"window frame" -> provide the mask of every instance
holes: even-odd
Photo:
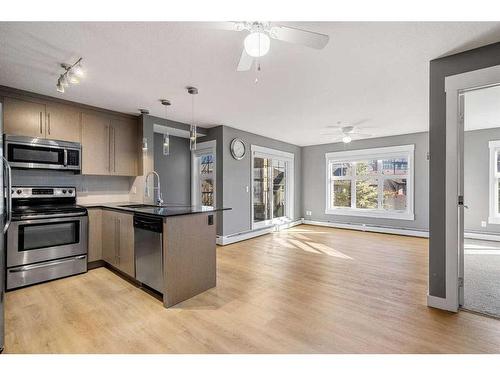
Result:
[[[332,215],[357,216],[379,218],[386,219],[415,220],[414,211],[414,154],[415,144],[395,146],[334,152],[325,153],[325,188],[326,186],[325,214]],[[375,160],[377,160],[379,173],[372,177],[378,180],[382,177],[382,183],[378,183],[378,206],[376,209],[360,208],[356,208],[356,202],[355,189],[351,186],[351,207],[336,207],[331,205],[332,197],[332,186],[331,182],[335,180],[346,180],[357,181],[355,173],[355,165],[352,169],[353,175],[349,178],[336,178],[331,176],[331,165],[340,163]],[[383,175],[380,168],[382,159],[401,158],[403,157],[408,159],[408,171],[406,175],[407,183],[407,201],[406,210],[387,210],[383,208],[383,180],[393,178],[401,178],[400,175]],[[365,178],[370,179],[370,175]]]
[[[251,210],[251,226],[252,230],[259,229],[276,225],[283,224],[293,221],[294,217],[294,199],[295,179],[294,170],[295,158],[293,153],[273,149],[251,144],[251,153],[250,157],[251,161],[250,187],[251,185],[250,193],[251,199],[250,204]],[[285,176],[286,180],[286,190],[285,216],[265,220],[258,222],[254,222],[254,158],[259,157],[284,161],[286,164]]]
[[[490,155],[489,157],[490,161],[489,162],[489,209],[488,224],[500,224],[500,213],[498,209],[499,205],[498,198],[498,186],[500,178],[500,174],[497,170],[497,156],[500,152],[500,140],[497,140],[488,142]]]

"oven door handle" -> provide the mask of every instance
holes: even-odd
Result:
[[[3,229],[3,232],[6,233],[12,221],[12,174],[10,165],[6,158],[2,157],[3,159],[5,172],[4,179],[7,178],[7,183],[4,188],[7,190],[5,195],[6,199],[6,222]]]
[[[63,221],[67,221],[67,218],[71,217],[78,218],[82,217],[83,216],[87,216],[87,213],[83,212],[81,213],[68,213],[62,214],[40,215],[24,215],[20,217],[20,220],[16,220],[17,222],[22,223],[25,221],[29,220],[30,221],[40,219],[56,219],[60,218],[62,220],[54,220],[50,222]]]
[[[81,260],[86,258],[86,255],[82,255],[74,257],[73,257],[69,259],[58,260],[56,261],[46,262],[38,264],[19,267],[20,268],[9,269],[9,273],[14,273],[27,271],[35,269],[49,267],[54,266],[65,263],[74,261],[75,260]]]

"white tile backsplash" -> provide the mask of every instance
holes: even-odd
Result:
[[[69,172],[38,170],[29,170],[13,169],[12,174],[12,182],[13,186],[74,186],[77,191],[77,202],[83,204],[90,203],[113,202],[126,202],[131,200],[131,191],[135,177],[111,176],[90,176],[76,175]]]

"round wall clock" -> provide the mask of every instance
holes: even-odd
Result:
[[[245,145],[243,141],[238,138],[236,138],[231,141],[230,148],[231,153],[234,159],[238,160],[242,160],[244,158],[246,151]]]

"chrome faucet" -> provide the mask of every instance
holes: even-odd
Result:
[[[150,196],[148,181],[150,175],[155,175],[157,178],[157,185],[155,188],[154,183],[154,176],[153,179],[153,188],[154,192],[156,189],[156,204],[158,205],[162,205],[164,201],[163,202],[161,191],[160,182],[160,178],[159,174],[155,171],[154,170],[150,172],[146,175],[145,185],[146,183],[146,193],[149,198]]]

